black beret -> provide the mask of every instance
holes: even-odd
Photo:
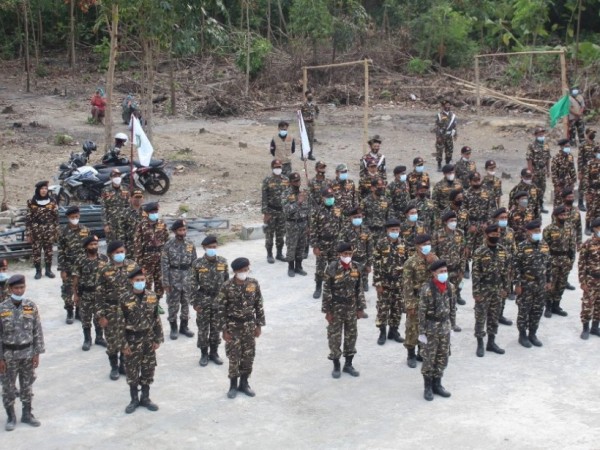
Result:
[[[424,159],[421,157],[417,157],[413,159],[413,165],[420,165],[424,164]]]
[[[217,243],[217,237],[213,235],[207,235],[201,243],[202,246],[206,246]]]
[[[537,219],[531,221],[526,224],[526,228],[527,230],[531,230],[541,228],[541,220]]]
[[[10,277],[7,282],[8,286],[12,286],[16,285],[25,284],[25,276],[20,274],[15,274]]]
[[[447,164],[442,168],[442,172],[445,173],[449,173],[455,170],[455,166],[452,164]]]
[[[355,215],[362,214],[361,208],[357,206],[357,207],[352,208],[348,213],[349,216],[353,216]]]
[[[491,217],[493,218],[497,218],[498,217],[502,214],[504,214],[508,212],[506,208],[504,207],[500,207],[502,208],[499,208],[493,212]]]
[[[552,214],[555,215],[559,215],[567,212],[567,210],[566,206],[562,205],[560,205],[554,209]]]
[[[145,275],[145,274],[142,268],[138,266],[136,266],[127,274],[128,278],[131,279],[138,275]]]
[[[300,173],[294,172],[289,175],[289,180],[292,182],[300,181],[301,179]]]
[[[399,227],[401,226],[401,222],[397,219],[391,218],[393,219],[388,219],[385,225],[386,228]]]
[[[186,226],[186,222],[184,220],[180,219],[176,220],[175,221],[170,228],[171,230],[172,231],[177,231],[177,230]]]
[[[450,192],[449,199],[452,201],[454,201],[458,195],[462,194],[464,189],[460,188],[459,189],[455,189]]]
[[[95,235],[91,235],[82,240],[82,247],[84,247],[84,249],[88,245],[93,242],[98,242],[98,237]]]
[[[78,206],[70,206],[66,211],[66,216],[69,216],[73,214],[80,213],[80,210]]]
[[[334,195],[334,193],[332,189],[328,187],[325,187],[321,189],[321,195],[324,197],[333,197]]]
[[[442,215],[442,221],[445,222],[449,220],[450,219],[457,218],[457,214],[453,211],[451,210]]]
[[[353,247],[351,243],[345,242],[340,242],[337,247],[337,252],[340,253],[350,251],[354,250],[353,249]]]
[[[111,254],[116,250],[122,247],[124,247],[124,243],[121,241],[120,241],[116,240],[118,241],[113,241],[108,244],[107,247],[107,254]]]
[[[515,194],[514,198],[517,199],[524,197],[528,197],[528,193],[525,191],[519,191]]]
[[[432,240],[429,234],[420,234],[416,236],[415,240],[415,244],[419,245]]]
[[[143,210],[148,213],[148,212],[157,211],[159,208],[159,203],[157,202],[150,202],[148,203],[147,203],[143,206]]]
[[[447,264],[445,260],[439,259],[430,264],[429,269],[432,272],[437,270],[443,267],[447,267]]]
[[[533,175],[531,171],[527,168],[523,168],[521,172],[521,177],[525,177],[529,178],[533,177]]]
[[[594,228],[600,227],[600,216],[599,218],[595,218],[591,223],[591,227]]]
[[[486,227],[485,231],[486,235],[488,233],[498,232],[499,230],[499,225],[496,223],[492,223],[494,224],[490,224]]]
[[[417,205],[410,203],[404,208],[404,213],[407,214],[410,210],[414,209],[418,210],[418,209]]]
[[[560,146],[565,146],[570,143],[570,140],[568,138],[565,138],[561,139],[556,143]]]
[[[570,195],[574,194],[574,192],[572,188],[564,188],[562,192],[562,197],[566,197]]]
[[[35,188],[38,189],[44,186],[48,186],[49,185],[49,181],[45,180],[43,181],[38,181],[40,182],[36,183]]]
[[[242,257],[238,258],[236,258],[231,264],[231,269],[235,271],[240,270],[248,266],[249,266],[250,262],[249,259]]]
[[[494,166],[494,167],[496,166],[496,162],[493,160],[487,160],[485,163],[485,168],[491,167]]]
[[[472,149],[468,146],[463,146],[461,149],[461,153],[468,153],[472,152]]]
[[[398,165],[400,166],[396,166],[393,171],[394,174],[399,174],[406,171],[407,170],[406,166],[402,165]]]
[[[480,173],[476,172],[474,172],[469,175],[469,179],[470,181],[477,180],[481,180],[481,176]]]

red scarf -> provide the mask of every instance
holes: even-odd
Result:
[[[340,263],[343,269],[345,270],[349,270],[351,267],[351,263],[347,264],[346,264],[342,261],[340,259]]]
[[[447,288],[447,283],[442,283],[437,280],[437,278],[434,278],[433,281],[439,292],[443,294],[446,292]]]

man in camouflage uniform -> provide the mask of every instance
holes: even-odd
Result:
[[[401,165],[395,167],[393,172],[394,174],[394,179],[386,186],[386,196],[390,202],[390,209],[388,213],[388,217],[402,220],[404,216],[404,210],[410,200],[410,195],[407,181],[406,166]]]
[[[437,260],[437,256],[431,252],[431,237],[427,234],[421,234],[416,237],[415,242],[417,250],[415,254],[409,257],[404,265],[403,272],[403,294],[406,310],[405,340],[404,345],[408,352],[407,363],[408,367],[416,369],[417,361],[421,359],[415,354],[415,348],[418,342],[419,328],[418,318],[420,291],[421,287],[426,283],[430,275],[428,268],[431,263]],[[450,321],[455,324],[455,316]]]
[[[291,163],[292,154],[295,153],[295,139],[288,134],[289,122],[281,121],[278,125],[278,135],[272,138],[270,145],[270,153],[275,160],[281,161],[282,165],[282,176],[287,177],[292,171],[292,161]]]
[[[363,269],[361,271],[363,291],[368,292],[368,276],[371,271],[373,260],[373,248],[376,243],[374,237],[370,232],[368,228],[364,225],[362,212],[359,208],[355,208],[350,212],[347,224],[342,229],[338,238],[337,242],[346,242],[351,244],[353,249],[353,261],[357,262]]]
[[[517,246],[515,234],[514,230],[509,225],[509,214],[507,209],[503,207],[499,208],[491,214],[492,223],[497,223],[499,227],[499,233],[500,239],[499,244],[509,253],[509,263],[505,269],[508,273],[509,283],[509,293],[508,298],[511,300],[516,300],[516,297],[514,293],[514,259],[516,254]],[[511,326],[513,322],[504,316],[504,311],[506,300],[506,298],[503,298],[498,323],[507,326]]]
[[[282,176],[282,162],[276,159],[271,162],[272,174],[264,179],[262,185],[262,210],[268,263],[272,264],[276,261],[273,257],[273,241],[276,240],[276,247],[277,251],[276,258],[281,261],[285,261],[282,251],[283,250],[285,235],[285,216],[283,211],[282,200],[285,193],[289,187],[288,177]]]
[[[176,219],[171,228],[175,236],[167,241],[163,248],[160,260],[164,289],[167,294],[168,318],[170,325],[170,339],[177,340],[177,316],[180,311],[180,320],[179,333],[191,338],[195,334],[188,329],[189,313],[189,306],[192,296],[192,264],[197,258],[195,246],[192,241],[186,239],[187,231],[186,221]]]
[[[526,191],[522,191],[515,193],[514,198],[516,205],[513,206],[509,212],[508,225],[515,233],[515,240],[517,245],[522,242],[528,239],[528,234],[526,230],[526,225],[533,220],[536,219],[532,205],[530,205],[528,195]]]
[[[41,320],[37,305],[32,301],[24,297],[26,287],[24,275],[14,275],[7,280],[11,295],[8,299],[0,304],[0,372],[2,384],[2,394],[3,402],[7,415],[6,431],[14,430],[17,420],[14,406],[16,395],[16,388],[15,384],[18,376],[20,385],[20,397],[22,404],[22,413],[21,422],[38,428],[41,424],[31,412],[32,392],[32,385],[36,379],[34,371],[39,366],[39,355],[45,352]]]
[[[157,363],[156,358],[156,352],[164,340],[161,322],[158,310],[158,296],[152,291],[146,288],[146,278],[142,268],[137,267],[128,274],[132,289],[121,296],[119,303],[122,320],[120,324],[120,344],[122,353],[126,359],[126,376],[130,391],[131,401],[124,412],[131,414],[140,406],[145,407],[151,411],[158,411],[158,406],[149,398],[150,386],[154,380],[154,374]],[[138,399],[138,386],[141,386],[141,397]]]
[[[230,381],[230,388],[228,392],[228,398],[235,398],[238,390],[251,397],[256,395],[247,382],[251,374],[255,356],[256,338],[260,337],[262,327],[266,325],[263,304],[263,299],[258,281],[248,277],[250,263],[247,258],[236,258],[231,265],[234,272],[234,277],[223,284],[218,297],[220,325],[226,345],[226,353],[229,360],[229,367],[228,374]],[[241,379],[238,387],[238,377]]]
[[[475,336],[477,340],[477,347],[476,354],[479,358],[484,356],[484,350],[483,339],[487,332],[488,338],[485,350],[500,354],[506,353],[495,342],[495,338],[498,332],[498,325],[503,302],[507,296],[510,289],[509,267],[511,256],[508,250],[500,244],[500,227],[496,222],[487,226],[485,230],[485,242],[475,250],[473,257],[473,297],[475,301]]]
[[[118,380],[120,374],[125,374],[125,365],[123,354],[119,355],[121,348],[120,335],[121,313],[118,300],[132,288],[126,275],[137,266],[133,260],[126,259],[126,250],[122,241],[113,241],[107,245],[107,255],[111,261],[99,270],[97,281],[97,298],[99,302],[96,311],[96,315],[99,325],[104,329],[107,343],[107,353],[111,369],[110,380]]]
[[[95,344],[106,347],[107,343],[103,336],[103,330],[96,317],[96,311],[101,300],[98,296],[97,282],[99,273],[109,262],[108,256],[98,253],[98,238],[94,235],[90,235],[82,241],[82,247],[84,251],[75,262],[73,269],[73,279],[74,301],[80,310],[81,321],[83,330],[84,340],[82,351],[88,351],[91,347],[91,327],[93,322],[95,329]]]
[[[400,230],[400,235],[406,247],[406,251],[408,256],[415,254],[416,249],[415,240],[418,235],[425,234],[430,232],[425,223],[419,220],[418,210],[415,204],[411,202],[405,209],[405,220],[401,223]]]
[[[366,171],[362,173],[359,182],[359,196],[360,202],[371,195],[371,187],[373,182],[381,181],[385,187],[385,179],[378,170],[376,160],[373,158],[369,158],[363,163],[367,165]],[[363,164],[362,160],[360,164]]]
[[[369,170],[369,165],[374,163],[375,167],[374,173],[379,175],[383,180],[385,185],[387,180],[386,177],[386,163],[385,156],[380,153],[380,149],[382,141],[381,137],[379,135],[375,135],[367,142],[371,151],[363,156],[360,161],[360,177],[363,178]]]
[[[375,240],[377,240],[385,236],[385,224],[388,216],[389,206],[389,200],[385,197],[386,192],[383,180],[379,179],[371,181],[371,193],[368,197],[364,198],[361,204],[361,209],[364,215],[365,223],[373,235]]]
[[[223,283],[229,279],[227,260],[223,257],[218,255],[217,249],[218,245],[217,238],[210,234],[201,242],[205,252],[204,256],[195,260],[193,264],[193,277],[194,293],[192,304],[196,312],[196,321],[198,328],[198,335],[197,346],[201,351],[200,366],[207,366],[210,359],[220,366],[224,363],[218,354],[218,348],[220,344],[220,333],[218,295]],[[210,345],[210,355],[208,351]]]
[[[461,185],[460,189],[456,189],[451,192],[449,198],[450,202],[448,207],[439,213],[436,229],[445,226],[440,218],[449,212],[454,212],[457,217],[457,229],[462,230],[466,236],[469,222],[468,212],[464,206],[464,192]]]
[[[340,208],[346,216],[352,209],[358,205],[357,190],[353,180],[349,179],[347,164],[339,164],[336,168],[336,179],[332,182],[330,187],[333,191],[336,205]]]
[[[567,312],[563,310],[560,306],[561,299],[567,284],[568,276],[573,266],[575,260],[577,243],[575,230],[567,221],[568,213],[565,207],[561,205],[554,209],[553,214],[555,221],[544,229],[543,234],[544,241],[548,246],[550,251],[551,271],[551,278],[552,282],[551,287],[546,303],[545,317],[550,318],[554,314],[561,316],[567,316]]]
[[[589,236],[592,235],[590,225],[595,218],[600,217],[600,149],[596,148],[596,153],[594,158],[587,162],[583,178],[583,184],[586,190],[585,193],[586,195],[587,211],[585,219],[585,234]]]
[[[90,230],[86,227],[79,224],[80,216],[80,211],[78,206],[72,206],[67,209],[66,215],[69,222],[60,229],[58,240],[58,268],[62,280],[61,295],[64,302],[64,308],[67,312],[66,324],[73,324],[73,318],[74,304],[73,297],[73,282],[74,268],[76,261],[84,255],[84,250],[81,244],[83,240],[90,235]],[[80,320],[80,312],[78,307],[76,310],[75,317]]]
[[[576,137],[578,137],[580,145],[585,140],[585,131],[584,114],[586,110],[586,107],[584,98],[580,91],[579,86],[574,85],[571,89],[569,99],[570,104],[568,120],[569,124],[569,135],[572,145],[576,146]]]
[[[342,228],[343,220],[342,209],[338,206],[333,205],[337,202],[334,196],[334,191],[330,188],[324,188],[322,192],[323,200],[322,204],[312,212],[310,228],[311,230],[311,244],[316,260],[315,282],[316,287],[312,297],[316,299],[320,297],[322,292],[322,285],[325,269],[328,263],[334,260],[336,256],[335,251],[336,240]]]
[[[144,271],[148,288],[152,290],[157,296],[159,300],[158,310],[160,314],[164,313],[160,305],[160,300],[164,293],[161,268],[161,255],[163,248],[169,237],[167,226],[160,218],[159,211],[159,204],[156,202],[147,203],[143,208],[145,213],[137,226],[134,239],[134,258],[137,263]]]
[[[381,345],[385,344],[386,337],[400,343],[404,341],[399,332],[399,328],[404,307],[402,287],[403,283],[402,270],[408,255],[403,241],[400,237],[400,221],[396,219],[389,219],[385,225],[387,236],[376,243],[373,256],[374,272],[373,281],[377,291],[377,311],[376,326],[381,330],[377,343]],[[389,333],[386,331],[389,324]]]
[[[551,171],[552,181],[554,188],[554,208],[562,204],[561,194],[563,189],[568,188],[572,189],[577,181],[575,167],[575,161],[570,148],[569,139],[561,139],[558,143],[560,150],[552,159],[551,164]]]
[[[413,159],[413,171],[408,175],[407,180],[410,196],[411,199],[415,199],[417,196],[417,187],[420,182],[430,185],[430,178],[429,174],[425,170],[424,161],[422,157],[417,157]]]
[[[477,171],[476,163],[471,160],[472,150],[469,146],[465,146],[461,148],[461,157],[455,165],[455,171],[456,177],[460,182],[466,191],[470,186],[470,176]]]
[[[465,278],[470,278],[470,276],[468,264],[473,253],[483,242],[485,228],[491,214],[495,209],[495,200],[492,196],[492,193],[483,187],[481,175],[477,172],[470,174],[470,186],[465,195],[465,209],[467,210],[469,218],[469,223],[467,235],[467,244],[469,248],[469,255],[465,271]]]
[[[310,180],[308,184],[308,189],[310,197],[310,203],[311,209],[316,207],[321,204],[322,196],[321,192],[323,188],[330,187],[331,180],[327,179],[326,174],[327,165],[322,161],[317,161],[315,165],[316,174],[315,177]]]
[[[582,243],[582,223],[580,211],[578,207],[574,205],[575,201],[575,197],[573,189],[566,188],[568,189],[563,189],[561,199],[562,197],[563,204],[566,208],[567,212],[567,221],[575,230],[577,246],[578,250]],[[567,285],[567,289],[572,290],[575,288],[571,289]]]
[[[533,182],[533,173],[528,169],[522,169],[521,174],[521,181],[513,187],[509,194],[509,209],[513,209],[513,206],[517,206],[517,202],[515,196],[518,193],[525,192],[528,197],[528,203],[536,219],[541,218],[541,212],[542,194],[539,188]]]
[[[517,296],[518,313],[517,322],[519,333],[519,343],[526,348],[531,348],[532,344],[538,347],[542,347],[542,342],[537,338],[536,334],[543,311],[545,300],[552,287],[550,251],[548,245],[542,239],[541,220],[537,219],[526,224],[528,239],[518,245],[515,261],[516,274],[515,278],[516,282],[515,292]]]
[[[584,143],[580,144],[577,159],[577,169],[578,179],[580,183],[579,188],[579,196],[578,207],[580,211],[587,212],[584,203],[586,187],[583,183],[585,170],[587,163],[595,158],[595,153],[597,153],[595,139],[596,135],[596,131],[592,129],[586,129],[585,134],[586,138]]]
[[[111,184],[104,188],[102,192],[100,201],[103,208],[103,219],[107,242],[118,240],[124,241],[127,237],[127,232],[124,221],[130,207],[130,195],[128,190],[122,188],[121,184],[122,180],[121,172],[117,169],[113,169],[110,174]]]
[[[448,207],[450,203],[450,194],[453,190],[462,188],[462,184],[455,177],[455,167],[451,164],[446,164],[442,169],[444,176],[444,178],[435,184],[433,189],[432,198],[434,205],[439,213]]]
[[[305,92],[306,102],[302,104],[301,113],[303,118],[307,133],[308,139],[310,145],[310,149],[308,157],[309,160],[314,160],[313,152],[313,148],[316,141],[315,137],[316,121],[318,117],[320,112],[319,108],[317,104],[313,102],[313,93],[309,90]]]
[[[141,220],[145,215],[142,205],[144,197],[142,191],[138,189],[133,191],[130,200],[130,207],[123,218],[123,227],[125,231],[125,236],[123,240],[126,248],[134,249],[135,236],[137,228]]]
[[[442,159],[445,150],[445,163],[448,164],[451,162],[453,154],[453,146],[457,136],[457,122],[456,115],[451,110],[451,103],[447,100],[442,100],[442,111],[437,114],[435,127],[436,131],[436,158],[438,166],[438,172],[442,171]]]
[[[286,259],[288,262],[288,276],[293,277],[297,274],[306,276],[307,272],[303,270],[302,263],[307,245],[310,208],[306,191],[301,190],[301,178],[299,173],[295,172],[290,175],[290,189],[284,194],[283,205],[283,209],[286,219]]]
[[[340,366],[340,356],[344,356],[346,360],[342,371],[358,378],[359,372],[352,366],[353,358],[356,353],[357,327],[357,319],[364,318],[364,310],[366,306],[361,279],[361,266],[352,260],[352,246],[348,243],[340,243],[336,248],[339,258],[329,264],[325,272],[324,279],[322,307],[322,311],[328,324],[327,329],[328,342],[330,351],[328,359],[333,361],[334,368],[331,376],[336,379],[341,377]],[[344,337],[342,354],[342,333]]]
[[[418,211],[419,219],[424,223],[427,230],[431,230],[435,229],[438,211],[433,202],[429,197],[430,191],[430,185],[422,182],[417,184],[417,196],[414,201]]]
[[[496,170],[497,166],[495,160],[487,160],[485,163],[485,167],[486,173],[483,178],[483,186],[489,190],[492,194],[495,201],[495,207],[499,208],[501,204],[501,198],[503,194],[502,189],[502,180],[496,176]]]
[[[578,267],[578,273],[580,285],[583,292],[582,304],[580,318],[583,325],[583,330],[581,334],[581,339],[588,339],[590,334],[593,334],[600,337],[600,282],[600,218],[597,218],[592,221],[591,226],[594,233],[592,238],[588,240],[582,245],[579,256]],[[589,323],[592,319],[592,327],[590,331]]]
[[[32,199],[27,201],[27,212],[25,220],[25,227],[26,241],[32,244],[32,259],[36,270],[35,279],[39,279],[42,277],[41,266],[41,261],[42,249],[44,253],[45,269],[45,275],[50,278],[56,277],[51,270],[53,250],[52,247],[56,240],[58,229],[58,206],[56,202],[48,193],[48,181],[40,181],[35,186],[35,193]]]
[[[543,205],[546,188],[546,180],[550,173],[550,161],[551,157],[550,153],[549,146],[545,141],[545,136],[546,130],[542,127],[537,127],[534,131],[535,141],[528,146],[526,154],[527,165],[529,170],[533,176],[533,183],[539,190],[539,197],[535,198],[530,194],[530,200],[539,202],[539,207],[542,214],[548,212]],[[519,191],[524,189],[519,187]],[[523,176],[523,171],[521,175]]]
[[[445,261],[437,260],[429,266],[431,278],[423,284],[419,291],[418,320],[418,339],[423,349],[423,358],[422,373],[425,385],[424,398],[429,401],[433,400],[433,393],[445,398],[452,396],[441,384],[444,372],[447,366],[450,353],[451,319],[456,314],[455,287],[448,280],[448,274]]]

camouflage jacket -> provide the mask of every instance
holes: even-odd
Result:
[[[600,238],[594,237],[585,241],[581,247],[579,255],[578,266],[578,276],[580,285],[586,285],[590,288],[597,286],[600,279]]]
[[[582,241],[582,223],[580,211],[577,206],[573,205],[574,206],[567,206],[569,217],[568,215],[567,222],[574,228],[576,236],[576,243],[581,245]]]
[[[436,134],[441,137],[446,136],[452,136],[456,133],[457,121],[456,116],[454,112],[450,112],[440,111],[436,116]]]
[[[596,145],[593,141],[586,140],[583,145],[581,145],[578,152],[577,161],[577,171],[580,177],[582,176],[584,172],[588,162],[594,159],[597,152],[595,150]],[[580,190],[585,192],[585,187],[583,188],[580,187]]]
[[[420,182],[426,183],[430,187],[430,177],[427,172],[419,173],[414,170],[409,173],[407,178],[407,182],[409,189],[410,198],[412,199],[416,198],[417,194],[417,184]]]
[[[454,231],[448,230],[445,226],[435,231],[432,236],[432,251],[441,259],[445,260],[448,266],[448,272],[463,272],[466,261],[466,238],[464,232],[458,228]]]
[[[218,256],[210,258],[205,255],[193,261],[193,270],[194,296],[191,303],[195,307],[199,307],[203,310],[207,309],[211,307],[218,308],[218,295],[223,284],[229,280],[229,275],[227,261],[224,257]]]
[[[192,241],[185,239],[180,239],[176,237],[171,237],[164,246],[161,256],[161,267],[163,283],[164,287],[172,287],[178,289],[186,289],[191,285],[192,265],[197,258],[196,248]]]
[[[308,186],[308,190],[310,194],[311,206],[313,209],[322,203],[322,189],[331,185],[331,180],[325,178],[321,179],[314,177],[309,181]]]
[[[517,244],[527,239],[527,234],[526,227],[527,223],[535,219],[535,216],[532,209],[529,205],[528,208],[514,207],[510,210],[508,222],[509,227],[514,231],[515,236],[515,240]]]
[[[360,311],[366,309],[366,305],[362,283],[361,271],[363,267],[352,260],[348,269],[344,268],[340,260],[337,259],[328,264],[324,274],[323,288],[322,309],[322,313],[334,313],[336,309],[341,307],[345,309]]]
[[[576,233],[573,227],[565,221],[564,225],[553,223],[544,228],[543,233],[543,238],[545,242],[549,247],[551,259],[558,259],[562,257],[567,257],[572,260],[574,260],[576,255]]]
[[[125,248],[133,254],[134,250],[134,245],[136,233],[137,228],[143,217],[147,217],[147,214],[143,211],[141,207],[137,209],[130,207],[122,217],[123,222],[123,226],[125,237],[124,242]]]
[[[450,206],[445,209],[438,215],[436,223],[437,224],[436,228],[440,228],[444,226],[442,223],[441,218],[447,213],[452,211],[456,213],[457,217],[457,230],[460,230],[466,233],[469,223],[469,215],[463,203],[463,205],[457,209],[452,206]]]
[[[375,156],[370,152],[361,157],[359,162],[360,166],[360,172],[359,174],[362,179],[368,172],[367,167],[368,160],[375,159],[377,166],[377,172],[380,177],[386,182],[386,163],[385,156],[378,152]]]
[[[402,289],[403,279],[403,267],[408,257],[408,253],[403,241],[399,238],[392,242],[389,238],[383,238],[377,242],[374,249],[373,264],[373,284],[376,286],[382,286],[387,288]]]
[[[510,285],[509,270],[511,258],[510,253],[507,249],[500,245],[493,247],[484,244],[475,250],[473,255],[472,272],[472,276],[473,296],[480,296],[485,299],[487,292],[491,290],[493,292],[503,291],[507,293],[510,291]]]
[[[501,198],[503,194],[502,187],[502,181],[498,176],[486,174],[482,179],[483,183],[482,182],[483,187],[488,189],[492,196],[495,201],[495,206],[496,208],[500,207],[501,202]]]
[[[1,303],[7,299],[10,294],[8,287],[7,281],[2,281],[4,282],[0,282],[0,303]]]
[[[81,292],[84,291],[97,291],[98,277],[102,269],[109,263],[109,259],[106,255],[98,253],[97,257],[91,258],[85,254],[80,255],[75,264],[73,270],[73,274],[77,279],[77,284],[74,288]]]
[[[420,254],[415,254],[409,257],[404,265],[403,288],[403,292],[406,308],[407,310],[412,309],[417,309],[419,302],[419,292],[421,288],[431,277],[431,273],[429,270],[429,264],[439,258],[431,253],[432,257],[430,258],[431,262],[429,262]]]
[[[310,123],[315,121],[317,119],[320,112],[318,105],[313,102],[304,102],[301,107],[301,112],[304,122]]]
[[[262,184],[262,208],[261,210],[263,214],[282,214],[283,211],[282,202],[284,195],[289,187],[289,182],[288,177],[272,175],[265,178]]]
[[[470,174],[477,172],[476,163],[471,160],[465,160],[462,156],[455,165],[455,173],[456,177],[461,183],[465,192],[470,186]]]
[[[128,333],[144,333],[144,338],[149,338],[154,343],[158,344],[164,342],[162,327],[160,317],[158,311],[158,298],[156,294],[150,290],[146,289],[143,293],[137,294],[132,291],[123,294],[120,298],[119,304],[122,313],[120,316],[120,327],[121,348],[128,348]]]
[[[37,236],[41,233],[47,238],[51,238],[53,242],[56,238],[58,230],[58,207],[54,199],[50,199],[49,203],[45,205],[38,205],[33,199],[27,200],[27,213],[25,219],[26,234],[30,237]]]
[[[45,348],[40,315],[37,305],[32,301],[28,299],[23,299],[17,307],[11,299],[0,303],[0,358],[7,361],[14,360],[30,359],[34,356],[45,352]],[[22,346],[21,345],[32,344],[27,347],[22,349],[10,349],[9,346]]]
[[[115,189],[111,184],[102,190],[101,197],[101,203],[103,207],[103,219],[104,223],[110,225],[116,222],[122,222],[123,219],[130,205],[130,196],[129,192],[121,187]]]
[[[548,144],[542,143],[535,141],[533,143],[529,144],[527,149],[526,156],[526,161],[531,161],[533,170],[531,171],[535,174],[545,174],[551,157],[549,148]]]
[[[515,280],[517,284],[525,284],[529,283],[538,285],[542,287],[545,284],[551,282],[551,264],[550,251],[548,246],[544,241],[535,243],[528,239],[520,243],[517,248],[517,252],[515,256]]]
[[[337,206],[329,207],[322,204],[312,212],[310,227],[311,231],[310,238],[310,245],[314,248],[318,248],[334,246],[336,243],[335,241],[341,230],[343,217],[341,208]]]
[[[355,207],[357,206],[358,202],[354,180],[349,180],[343,181],[336,179],[332,181],[331,186],[330,186],[334,193],[335,201],[335,205],[340,208],[346,214]]]
[[[420,221],[424,222],[426,228],[431,231],[435,228],[437,217],[437,210],[435,206],[433,201],[426,197],[422,198],[417,196],[415,203],[417,207]]]
[[[58,270],[72,273],[76,262],[80,258],[85,255],[85,250],[82,245],[82,241],[90,235],[90,230],[86,227],[82,225],[72,228],[68,225],[64,225],[60,231],[58,239]]]
[[[162,250],[169,238],[169,232],[165,223],[160,219],[155,222],[151,221],[148,217],[143,217],[139,223],[136,229],[134,241],[134,251],[135,259],[140,266],[144,267],[147,259],[155,259],[160,258]]]
[[[561,151],[552,158],[551,168],[552,182],[556,189],[560,191],[565,188],[573,188],[577,180],[574,158],[571,154],[566,154]]]
[[[450,205],[450,201],[449,197],[452,190],[463,188],[461,182],[457,179],[449,181],[445,178],[436,183],[433,188],[432,199],[434,204],[438,211],[442,211]]]
[[[298,203],[298,196],[300,192],[299,188],[291,185],[290,187],[284,196],[283,203],[283,209],[286,220],[298,222],[304,221],[308,221],[310,214],[310,201],[307,194],[304,202],[302,204]]]
[[[390,211],[388,216],[398,219],[404,216],[404,211],[410,200],[410,191],[407,182],[403,182],[395,179],[386,186],[386,195],[390,200]]]
[[[361,175],[359,182],[359,199],[363,200],[371,195],[372,191],[371,190],[371,184],[373,180],[383,180],[385,186],[385,179],[379,172],[373,176],[367,172],[363,175]]]
[[[529,207],[531,208],[535,219],[540,218],[541,214],[540,208],[542,200],[542,194],[539,188],[534,184],[527,184],[522,182],[522,181],[514,187],[510,192],[509,197],[509,208],[512,208],[513,206],[517,206],[517,202],[515,196],[518,192],[523,191],[528,193],[529,199]]]
[[[347,242],[352,244],[354,250],[353,255],[353,259],[363,265],[370,267],[373,263],[373,248],[374,246],[373,237],[367,227],[363,225],[364,226],[355,227],[350,224],[350,226],[346,226],[341,232],[338,239],[339,242]]]
[[[508,226],[504,228],[500,227],[500,239],[499,244],[503,246],[508,252],[511,258],[511,262],[516,253],[517,247],[516,236],[514,230]]]
[[[248,278],[242,283],[238,284],[237,280],[235,277],[223,283],[218,297],[219,311],[219,318],[220,328],[225,331],[242,326],[248,323],[253,323],[257,326],[266,326],[263,304],[263,299],[258,281],[252,278]]]
[[[483,222],[487,222],[491,214],[495,208],[495,200],[492,195],[491,192],[484,188],[476,190],[470,188],[465,192],[464,201],[464,206],[468,213],[470,225],[476,224],[480,224]]]
[[[138,266],[136,263],[127,259],[120,266],[111,261],[99,269],[97,280],[97,292],[99,303],[97,306],[97,318],[107,317],[110,314],[118,311],[119,299],[124,295],[131,291],[131,284],[128,278],[128,273]]]
[[[600,194],[600,159],[594,158],[587,163],[584,174],[583,179],[583,183],[586,189],[586,195],[596,195]]]
[[[440,292],[438,288],[429,276],[429,281],[425,281],[419,290],[418,315],[418,325],[419,335],[425,335],[429,338],[433,336],[445,335],[449,335],[451,330],[451,322],[453,322],[456,315],[456,294],[457,290],[455,286],[448,282],[444,293]]]
[[[430,232],[425,223],[419,220],[416,222],[411,222],[407,220],[401,224],[400,231],[400,236],[403,240],[405,244],[408,256],[412,256],[415,252],[416,247],[415,244],[415,239],[418,234],[425,234]]]
[[[362,201],[361,207],[365,223],[370,229],[372,227],[383,228],[387,220],[389,207],[389,201],[385,196],[381,197],[371,194]]]

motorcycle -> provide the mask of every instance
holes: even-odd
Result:
[[[58,184],[49,186],[49,190],[55,198],[59,205],[68,206],[72,200],[97,204],[99,203],[103,188],[110,183],[110,178],[108,174],[102,174],[92,167],[85,165],[80,165],[81,161],[80,154],[72,154],[68,163],[64,163],[59,166]]]

